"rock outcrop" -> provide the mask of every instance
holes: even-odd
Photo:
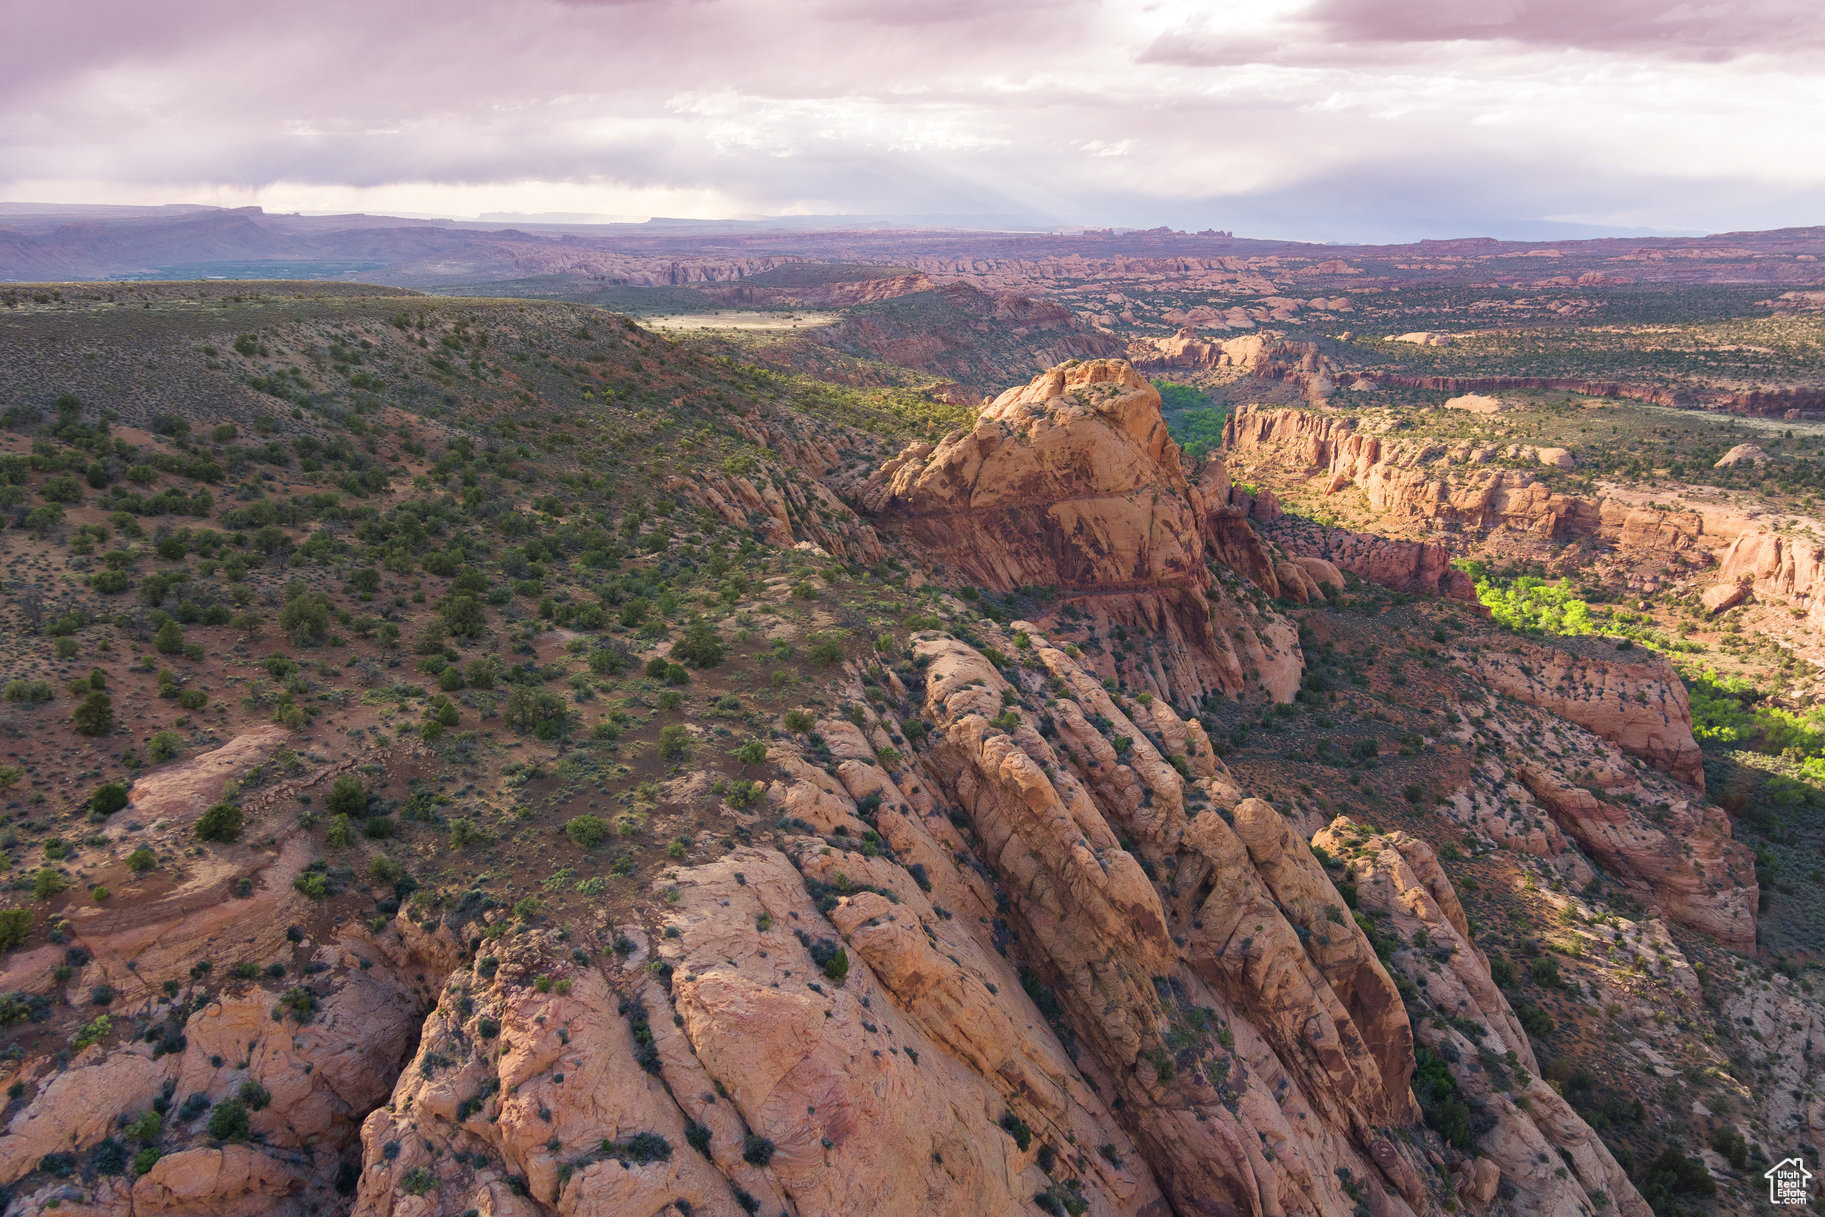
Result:
[[[1788,605],[1804,614],[1812,624],[1825,627],[1825,558],[1825,547],[1815,542],[1756,529],[1739,535],[1723,553],[1719,566],[1720,584],[1746,584],[1758,600]]]
[[[1629,1217],[1646,1212],[1594,1133],[1543,1084],[1513,1014],[1491,983],[1450,884],[1426,847],[1401,836],[1374,841],[1341,820],[1319,841],[1401,939],[1390,966],[1320,857],[1269,803],[1244,797],[1199,724],[1160,698],[1121,699],[1031,621],[994,640],[1007,659],[941,634],[915,638],[907,683],[888,673],[873,703],[849,680],[859,716],[818,722],[819,764],[782,739],[769,748],[768,807],[797,833],[660,875],[650,900],[585,925],[538,927],[496,910],[473,935],[454,908],[403,911],[386,930],[310,945],[309,1002],[241,981],[194,1003],[181,991],[159,1037],[89,1048],[64,1072],[25,1079],[30,1098],[0,1138],[0,1160],[16,1179],[50,1154],[91,1148],[149,1107],[189,1094],[180,1139],[136,1178],[41,1187],[24,1208],[111,1214],[294,1212],[341,1176],[361,1217],[469,1212],[534,1217],[595,1213],[780,1213],[816,1217],[905,1207],[959,1214],[1074,1211],[1098,1217],[1434,1215],[1455,1196],[1528,1214],[1561,1212],[1600,1189]],[[1416,1041],[1453,1063],[1459,1085],[1494,1117],[1469,1156],[1427,1129],[1412,1090]],[[207,1107],[252,1093],[252,1144],[204,1140]],[[1465,1019],[1517,1067],[1479,1077]],[[1396,975],[1448,1017],[1413,1021]],[[1342,577],[1310,558],[1287,565],[1317,586]],[[358,1167],[346,1150],[361,1115]]]
[[[1361,432],[1355,418],[1338,413],[1241,406],[1226,421],[1225,448],[1273,458],[1326,495],[1357,488],[1374,515],[1479,531],[1503,528],[1558,541],[1591,536],[1625,548],[1657,553],[1701,551],[1706,522],[1700,513],[1667,511],[1606,497],[1593,498],[1554,490],[1527,468],[1475,468],[1485,462],[1504,460],[1517,465],[1570,466],[1576,459],[1564,449],[1519,445],[1474,447],[1430,441],[1403,441]]]
[[[312,902],[293,886],[311,858],[308,837],[291,818],[256,814],[247,836],[270,838],[190,856],[194,821],[226,788],[272,759],[290,733],[263,727],[136,781],[127,808],[114,815],[94,863],[117,893],[108,903],[72,902],[60,910],[64,943],[9,957],[0,984],[17,1001],[45,1000],[92,1007],[84,1044],[65,1064],[33,1056],[10,1069],[21,1095],[0,1136],[0,1184],[9,1185],[61,1155],[86,1156],[121,1138],[124,1124],[162,1111],[162,1155],[127,1187],[104,1186],[93,1198],[93,1212],[140,1216],[159,1213],[255,1214],[281,1211],[300,1194],[330,1195],[364,1116],[386,1096],[417,1036],[427,1000],[461,952],[450,933],[429,934],[402,918],[379,930],[355,926],[321,943],[302,933]],[[258,1145],[221,1145],[208,1137],[208,1112],[227,1099],[245,1104]],[[333,766],[284,776],[242,802],[253,809],[294,795],[338,770]],[[169,859],[142,877],[129,871],[123,860],[140,845]],[[43,1193],[47,1203],[61,1194],[54,1184]]]
[[[1507,649],[1483,649],[1466,659],[1492,689],[1571,721],[1618,745],[1622,750],[1702,791],[1704,779],[1701,751],[1693,735],[1689,696],[1670,660],[1658,653],[1637,651],[1626,657],[1607,643],[1547,645],[1515,641]]]
[[[1670,919],[1708,934],[1733,950],[1754,951],[1758,892],[1753,851],[1733,838],[1726,813],[1695,798],[1662,803],[1649,814],[1605,799],[1587,787],[1573,785],[1539,765],[1522,765],[1516,775],[1568,836],[1639,898],[1661,908]]]
[[[922,686],[894,691],[935,730],[911,757],[883,751],[902,731],[885,707],[817,724],[832,760],[820,769],[778,746],[770,802],[821,834],[745,849],[668,876],[653,921],[603,925],[569,942],[548,931],[512,931],[452,977],[390,1102],[367,1119],[357,1215],[475,1211],[529,1216],[591,1212],[789,1213],[812,1217],[908,1206],[944,1213],[1247,1214],[1437,1214],[1448,1192],[1494,1195],[1493,1168],[1546,1202],[1574,1191],[1519,1158],[1522,1145],[1566,1146],[1632,1217],[1640,1211],[1625,1177],[1595,1174],[1611,1163],[1579,1119],[1554,1107],[1548,1133],[1518,1108],[1502,1113],[1494,1159],[1466,1158],[1424,1129],[1410,1088],[1416,1035],[1396,985],[1316,855],[1268,803],[1242,798],[1199,726],[1159,700],[1123,704],[1029,621],[1014,623],[1029,645],[1002,668],[959,640],[928,634],[913,645]],[[1418,886],[1434,908],[1458,906],[1435,863]],[[1480,989],[1504,1035],[1522,1038],[1483,969]],[[880,850],[831,847],[877,832]]]
[[[1418,994],[1415,1000],[1429,1017],[1414,1019],[1415,1034],[1434,1059],[1448,1068],[1458,1092],[1481,1109],[1493,1126],[1478,1142],[1478,1157],[1462,1163],[1454,1175],[1459,1192],[1486,1204],[1501,1183],[1514,1191],[1510,1212],[1542,1215],[1612,1210],[1624,1217],[1651,1217],[1651,1212],[1607,1147],[1545,1079],[1515,1012],[1491,977],[1487,960],[1470,939],[1465,916],[1430,846],[1402,832],[1380,834],[1342,816],[1316,836],[1314,843],[1339,862],[1356,886],[1359,905],[1393,941],[1392,967]]]
[[[1714,463],[1713,468],[1724,468],[1746,462],[1759,466],[1769,462],[1768,454],[1758,445],[1745,443],[1734,446]]]
[[[1199,371],[1249,375],[1264,381],[1290,381],[1306,397],[1319,401],[1331,395],[1343,384],[1358,379],[1320,351],[1315,343],[1292,341],[1270,334],[1253,334],[1235,338],[1213,340],[1203,339],[1192,328],[1182,328],[1176,335],[1165,338],[1138,338],[1129,344],[1127,357],[1136,367],[1148,370]]]
[[[1437,542],[1399,540],[1289,517],[1266,532],[1274,543],[1296,558],[1323,561],[1339,570],[1349,572],[1368,582],[1397,590],[1444,597],[1476,605],[1476,586],[1469,575],[1453,566],[1451,552]]]
[[[1157,390],[1124,361],[1064,364],[995,399],[968,433],[910,446],[851,494],[878,529],[903,537],[958,581],[1001,592],[1023,587],[1056,588],[1065,604],[1091,608],[1112,621],[1150,631],[1172,701],[1190,705],[1208,690],[1239,694],[1258,679],[1275,698],[1289,698],[1298,680],[1295,637],[1286,623],[1270,617],[1260,630],[1225,608],[1206,563],[1206,555],[1233,557],[1243,546],[1225,504],[1210,504],[1187,479],[1177,446],[1166,433]],[[1252,661],[1251,649],[1294,659],[1269,666]],[[1237,629],[1255,636],[1238,647]]]

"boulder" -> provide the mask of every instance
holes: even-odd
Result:
[[[1750,443],[1744,443],[1733,447],[1714,463],[1714,468],[1724,468],[1747,462],[1760,467],[1770,459],[1767,453],[1757,445]]]
[[[1575,468],[1576,461],[1570,452],[1564,448],[1552,447],[1539,447],[1534,450],[1536,459],[1543,465],[1558,468]]]
[[[1715,584],[1701,594],[1701,602],[1706,610],[1714,615],[1742,604],[1748,600],[1751,590],[1751,585],[1745,581],[1738,580]]]

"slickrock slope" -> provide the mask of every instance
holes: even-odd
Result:
[[[134,1156],[125,1125],[161,1112],[166,1150],[132,1179],[107,1181],[89,1209],[62,1202],[74,1198],[56,1183],[22,1199],[23,1209],[129,1214],[303,1212],[301,1196],[327,1194],[354,1162],[346,1157],[365,1115],[384,1097],[418,1034],[427,999],[461,952],[448,930],[430,935],[403,920],[377,932],[351,925],[331,941],[317,941],[297,928],[311,920],[310,902],[293,887],[311,852],[302,830],[290,817],[258,813],[322,782],[334,769],[298,770],[249,798],[255,831],[274,834],[270,844],[242,845],[119,883],[127,907],[71,907],[63,933],[67,945],[13,955],[0,981],[15,1005],[87,1004],[91,1016],[144,1029],[138,1037],[80,1048],[61,1072],[54,1058],[33,1054],[11,1064],[0,1080],[22,1092],[0,1135],[0,1184],[9,1184],[65,1155],[102,1154],[111,1143]],[[134,848],[188,850],[193,822],[230,780],[244,780],[285,741],[286,731],[266,727],[143,778],[133,786],[130,805],[110,819],[104,868],[118,867]],[[224,1144],[210,1135],[208,1111],[226,1099],[244,1104],[256,1145]],[[205,994],[214,961],[273,960],[287,980],[256,968]]]
[[[1585,852],[1677,922],[1696,928],[1737,950],[1752,951],[1755,945],[1755,905],[1757,892],[1752,851],[1731,838],[1726,813],[1695,799],[1662,804],[1651,820],[1607,801],[1585,787],[1569,785],[1543,768],[1524,765],[1516,775],[1567,835],[1576,840]]]
[[[1313,840],[1342,864],[1358,890],[1360,907],[1383,914],[1382,926],[1397,942],[1392,961],[1395,972],[1421,992],[1420,1003],[1436,1015],[1416,1021],[1416,1036],[1448,1068],[1459,1090],[1495,1117],[1495,1126],[1480,1144],[1483,1155],[1453,1172],[1459,1191],[1477,1204],[1488,1203],[1501,1183],[1514,1190],[1509,1212],[1549,1215],[1602,1211],[1610,1205],[1623,1217],[1651,1217],[1651,1212],[1605,1145],[1544,1078],[1519,1019],[1490,975],[1488,961],[1469,938],[1465,916],[1429,845],[1401,832],[1378,834],[1341,816]]]
[[[1690,787],[1647,768],[1594,729],[1579,729],[1555,714],[1516,705],[1486,679],[1487,701],[1463,707],[1474,720],[1459,736],[1508,755],[1507,763],[1486,754],[1448,803],[1449,814],[1477,837],[1544,861],[1557,881],[1582,889],[1600,875],[1636,901],[1737,951],[1752,952],[1756,945],[1759,888],[1753,849],[1735,838],[1726,812],[1694,795]]]
[[[705,469],[688,478],[673,478],[669,488],[736,527],[754,530],[771,545],[785,549],[808,543],[846,561],[877,562],[885,555],[877,536],[822,480],[844,462],[836,443],[830,436],[802,433],[756,413],[733,423],[742,436],[769,453],[775,459],[756,463],[746,474]],[[843,442],[870,445],[873,438],[852,433],[838,435]]]
[[[1000,592],[1025,587],[1057,589],[1066,603],[1151,632],[1170,699],[1188,705],[1209,690],[1236,694],[1257,683],[1284,701],[1300,679],[1297,644],[1291,628],[1275,616],[1246,620],[1214,592],[1205,553],[1233,559],[1245,546],[1233,526],[1205,529],[1215,506],[1188,481],[1160,413],[1159,392],[1124,361],[1098,360],[1061,365],[994,400],[969,433],[911,446],[852,493],[877,528],[907,539],[958,580]]]
[[[1122,703],[1030,623],[1014,623],[1028,643],[1001,667],[955,638],[926,634],[914,643],[916,681],[852,721],[817,724],[831,759],[822,770],[775,745],[769,810],[804,831],[775,848],[743,848],[665,878],[650,921],[599,925],[576,937],[512,929],[452,977],[389,1104],[369,1117],[356,1214],[503,1213],[787,1212],[803,1217],[864,1212],[1186,1214],[1437,1214],[1453,1190],[1489,1204],[1511,1171],[1519,1203],[1492,1212],[1545,1212],[1578,1190],[1520,1156],[1522,1148],[1564,1145],[1631,1217],[1645,1211],[1586,1126],[1568,1111],[1500,1108],[1494,1164],[1461,1156],[1424,1129],[1410,1088],[1415,1030],[1395,984],[1317,857],[1268,803],[1242,797],[1198,725],[1159,701]],[[1479,990],[1502,1033],[1527,1046],[1483,970]],[[915,750],[905,729],[915,715],[936,728]],[[1429,900],[1457,906],[1433,865]]]

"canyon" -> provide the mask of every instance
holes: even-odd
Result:
[[[226,338],[153,294],[145,326],[185,326],[162,354],[225,413],[177,420],[168,393],[52,406],[11,456],[86,443],[178,482],[207,460],[241,471],[134,536],[103,485],[0,537],[20,571],[81,572],[7,604],[15,680],[0,715],[34,802],[12,809],[17,875],[0,991],[8,1033],[0,1169],[11,1215],[833,1215],[889,1211],[1213,1217],[1656,1214],[1674,1130],[1646,1105],[1679,1077],[1693,1128],[1767,1152],[1825,1134],[1810,1034],[1825,1018],[1797,977],[1764,961],[1764,877],[1707,770],[1704,709],[1666,658],[1604,639],[1524,635],[1492,622],[1459,558],[1464,537],[1500,534],[1638,550],[1787,610],[1812,603],[1818,555],[1758,523],[1564,489],[1555,445],[1478,454],[1390,433],[1324,402],[1357,400],[1347,372],[1316,347],[1261,334],[1072,353],[975,407],[872,385],[804,387],[573,306],[368,299],[351,290],[245,326],[247,302],[224,300]],[[1220,449],[1196,456],[1174,440],[1160,389],[1142,369],[1234,372],[1306,403],[1234,409]],[[295,420],[240,392],[294,357],[320,372]],[[853,276],[817,287],[868,306],[948,291],[909,271],[892,291]],[[1743,1027],[1793,1056],[1766,1087]],[[1006,322],[1067,329],[1068,315],[1000,299]],[[318,418],[353,379],[391,403]],[[92,693],[113,701],[106,731],[70,732]],[[571,404],[510,427],[527,395]],[[18,477],[39,496],[57,473],[21,461]],[[449,375],[445,351],[473,356],[472,384]],[[70,696],[38,699],[37,672],[52,672]],[[1581,1079],[1616,1070],[1614,1103]],[[1663,1064],[1621,1077],[1617,1053]]]

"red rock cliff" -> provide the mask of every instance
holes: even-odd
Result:
[[[960,582],[1002,592],[1024,586],[1057,588],[1068,602],[1092,605],[1110,618],[1155,633],[1171,698],[1183,706],[1210,689],[1235,694],[1256,683],[1278,699],[1290,698],[1302,667],[1293,630],[1273,614],[1246,619],[1218,592],[1206,557],[1258,567],[1248,526],[1189,482],[1164,423],[1157,391],[1124,360],[1099,360],[1061,365],[1002,395],[983,411],[972,430],[908,448],[852,493],[877,528],[905,538]]]

